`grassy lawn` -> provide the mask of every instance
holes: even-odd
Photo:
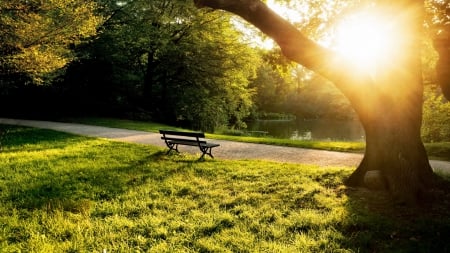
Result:
[[[448,196],[442,201],[423,211],[415,209],[394,206],[379,194],[372,194],[359,190],[345,188],[341,182],[355,168],[335,167],[323,167],[256,161],[228,161],[208,159],[204,162],[196,162],[197,156],[183,155],[165,155],[161,148],[71,135],[52,131],[20,127],[0,126],[0,130],[5,133],[1,139],[0,168],[0,252],[446,252],[450,251],[450,217]]]
[[[274,145],[316,149],[349,152],[363,152],[365,148],[365,143],[363,142],[314,141],[306,141],[283,139],[279,139],[267,137],[229,136],[231,135],[207,134],[207,138],[245,142],[267,144]],[[72,118],[65,121],[87,124],[120,128],[126,129],[139,130],[151,132],[158,132],[159,129],[183,130],[183,129],[152,122],[148,122],[125,120],[106,118]],[[450,160],[450,142],[442,142],[438,143],[424,143],[430,158],[440,160]]]

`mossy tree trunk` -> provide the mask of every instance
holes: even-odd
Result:
[[[305,36],[292,25],[271,10],[259,0],[193,0],[197,6],[225,10],[240,16],[258,28],[267,35],[275,40],[286,57],[310,69],[332,81],[349,100],[357,113],[366,133],[366,150],[362,162],[346,182],[348,186],[382,188],[390,191],[395,198],[401,201],[416,202],[433,184],[434,177],[420,134],[422,116],[423,88],[420,61],[421,30],[423,18],[423,0],[379,1],[379,6],[383,6],[383,11],[399,29],[402,38],[398,43],[394,54],[390,56],[390,65],[382,66],[375,77],[370,75],[337,54],[317,44]],[[368,175],[375,175],[375,186]]]

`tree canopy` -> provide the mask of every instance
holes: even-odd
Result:
[[[106,2],[103,14],[107,18],[97,39],[86,48],[81,49],[88,57],[74,64],[69,70],[71,77],[66,79],[70,86],[98,87],[98,91],[106,95],[104,90],[109,90],[108,95],[103,97],[103,108],[115,104],[127,110],[143,112],[153,119],[172,124],[182,124],[188,127],[211,131],[219,126],[228,125],[235,127],[245,126],[243,120],[250,112],[253,91],[247,87],[255,72],[259,61],[255,51],[240,39],[241,34],[235,29],[230,21],[230,16],[217,13],[198,12],[191,2],[162,0],[153,1],[135,0],[137,1]],[[88,73],[93,69],[102,70],[81,76],[76,73],[81,71]],[[98,95],[94,95],[91,100],[95,103],[99,103]],[[78,90],[78,96],[91,96]]]
[[[59,71],[75,57],[71,49],[85,39],[96,34],[96,29],[102,21],[102,17],[96,14],[97,6],[94,1],[68,0],[47,1],[33,0],[2,0],[0,4],[0,36],[2,40],[0,47],[0,74],[3,80],[10,75],[24,74],[34,82],[41,83],[56,76],[55,72]]]

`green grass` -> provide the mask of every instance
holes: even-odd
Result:
[[[450,142],[442,142],[438,143],[425,143],[425,147],[430,157],[430,158],[442,160],[450,161]]]
[[[213,134],[207,134],[207,138],[229,140],[234,141],[254,143],[282,146],[294,147],[316,149],[337,151],[350,152],[360,152],[364,151],[365,144],[362,142],[354,142],[332,141],[306,141],[300,140],[280,139],[269,137],[259,137],[237,136],[233,136]]]
[[[354,168],[334,167],[322,167],[258,161],[226,161],[208,159],[204,162],[196,162],[197,156],[183,155],[165,155],[161,148],[71,135],[52,131],[20,127],[0,126],[0,132],[6,132],[1,139],[0,169],[0,252],[114,252],[445,252],[450,250],[450,215],[448,211],[448,201],[425,212],[408,208],[395,209],[378,194],[370,195],[363,191],[344,188],[342,182]]]

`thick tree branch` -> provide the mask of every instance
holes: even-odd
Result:
[[[193,0],[198,8],[207,7],[224,10],[236,14],[252,24],[274,40],[280,47],[284,55],[288,58],[320,74],[334,83],[350,101],[360,117],[368,117],[369,107],[373,104],[368,101],[368,97],[364,95],[370,87],[374,87],[372,79],[369,75],[359,70],[353,65],[338,54],[322,46],[306,37],[294,26],[273,11],[262,2],[258,0]]]

